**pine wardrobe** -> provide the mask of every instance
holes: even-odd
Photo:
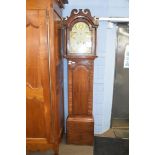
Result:
[[[30,151],[52,149],[54,150],[55,154],[58,154],[60,140],[63,133],[64,123],[64,112],[63,89],[63,57],[62,28],[62,10],[64,6],[64,3],[67,3],[67,0],[26,0],[26,149],[28,152]]]

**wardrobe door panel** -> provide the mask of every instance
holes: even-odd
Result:
[[[50,102],[50,94],[49,89],[50,91],[49,76],[48,52],[47,39],[47,34],[46,15],[46,11],[32,10],[27,10],[26,19],[26,134],[27,138],[44,138],[49,140],[50,136]]]

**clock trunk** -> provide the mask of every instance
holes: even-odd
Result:
[[[93,98],[92,94],[93,88],[93,68],[94,64],[93,60],[83,59],[69,59],[68,62],[68,77],[69,83],[68,81],[69,97],[69,114],[67,120],[67,141],[68,143],[77,144],[84,144],[91,145],[93,144],[94,126],[94,121],[92,113],[92,100]]]

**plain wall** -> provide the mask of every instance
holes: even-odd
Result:
[[[112,105],[113,91],[114,76],[115,64],[115,60],[116,38],[116,34],[117,28],[115,24],[112,24],[108,22],[103,21],[99,21],[99,26],[97,32],[97,54],[98,58],[96,58],[94,65],[94,81],[93,88],[94,86],[93,97],[93,109],[94,121],[95,125],[94,126],[94,130],[95,134],[99,134],[104,132],[110,128],[111,116]],[[92,16],[101,17],[128,17],[129,11],[128,13],[129,8],[128,4],[128,0],[69,0],[69,4],[65,5],[65,8],[63,12],[63,17],[70,16],[70,14],[72,9],[90,9]],[[67,62],[64,58],[64,93],[65,122],[66,124],[66,119],[68,115],[68,81],[67,70],[68,70],[67,66]]]

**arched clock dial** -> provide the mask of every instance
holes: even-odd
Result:
[[[91,32],[89,26],[84,22],[77,22],[72,28],[72,30],[70,32],[70,53],[78,53],[76,54],[81,53],[90,54],[91,52],[92,43],[91,36]]]

